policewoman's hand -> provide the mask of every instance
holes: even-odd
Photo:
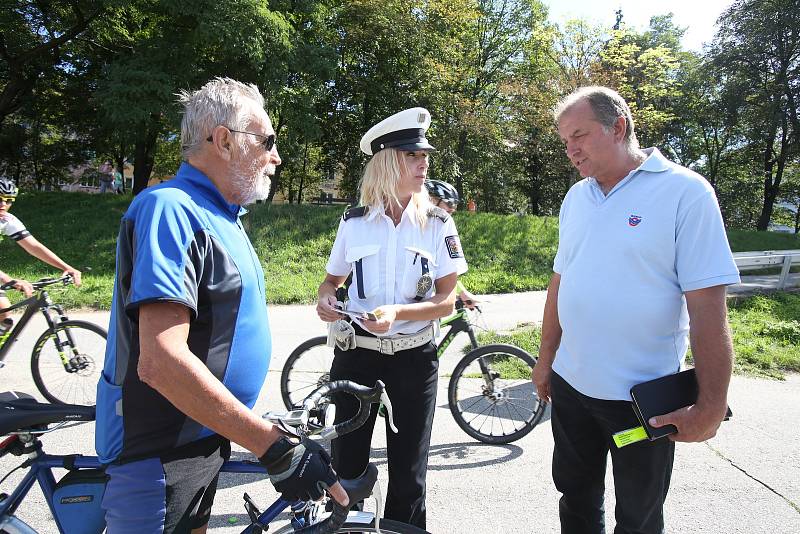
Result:
[[[385,305],[377,308],[373,311],[377,318],[375,321],[369,320],[362,321],[363,325],[371,332],[377,334],[383,334],[389,331],[393,323],[397,318],[397,307],[393,305]]]
[[[299,500],[320,500],[326,490],[340,504],[344,506],[349,504],[348,496],[338,481],[337,474],[332,470],[330,455],[318,444],[305,438],[300,441],[285,436],[278,439],[259,460],[266,469],[272,484],[284,499],[292,501]]]
[[[321,320],[328,322],[333,322],[343,317],[336,311],[335,306],[337,302],[335,295],[321,295],[318,301],[316,309],[317,313]]]

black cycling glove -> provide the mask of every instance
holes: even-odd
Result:
[[[322,497],[325,490],[337,482],[338,478],[331,466],[331,459],[327,452],[318,444],[305,438],[298,443],[293,441],[286,437],[281,437],[259,459],[266,469],[271,482],[277,491],[281,493],[284,499],[292,501],[299,500],[316,500]]]

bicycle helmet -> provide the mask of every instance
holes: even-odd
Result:
[[[14,182],[9,179],[4,177],[0,177],[0,195],[8,197],[17,197],[18,189]]]
[[[427,180],[425,184],[430,196],[438,198],[454,207],[459,203],[460,199],[458,192],[452,185],[438,180]]]

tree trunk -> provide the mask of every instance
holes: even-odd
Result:
[[[297,203],[300,204],[302,203],[304,184],[305,179],[306,175],[308,156],[308,142],[305,142],[304,147],[303,166],[303,170],[300,179],[298,190],[297,199]]]
[[[270,188],[268,196],[266,202],[271,203],[278,188],[280,184],[280,180],[283,168],[282,166],[277,166],[275,173],[271,180]]]
[[[141,128],[135,142],[134,153],[134,171],[133,194],[136,195],[146,188],[154,165],[155,146],[161,126],[156,123],[151,123],[148,128],[147,126]]]
[[[463,163],[465,162],[464,155],[466,148],[468,138],[466,129],[462,129],[459,134],[458,143],[456,149],[456,155],[459,159],[458,164],[461,170],[456,177],[456,188],[460,198],[466,200],[463,192],[464,188],[463,179],[464,172]]]

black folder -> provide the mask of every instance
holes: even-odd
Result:
[[[651,441],[678,431],[674,425],[667,425],[660,427],[651,427],[648,422],[651,417],[666,414],[684,407],[692,405],[697,401],[698,387],[694,368],[632,386],[630,392],[636,414]],[[730,408],[727,409],[726,420],[732,415]]]

